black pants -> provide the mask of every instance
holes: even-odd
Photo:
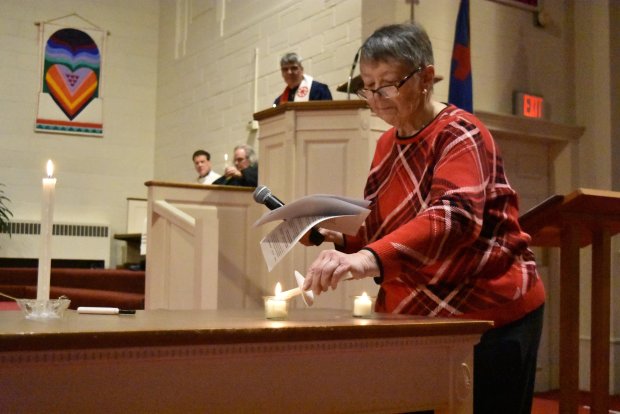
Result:
[[[542,330],[544,309],[544,305],[522,318],[508,325],[492,329],[483,334],[480,343],[474,347],[474,414],[530,414],[531,410],[536,370],[537,355]]]

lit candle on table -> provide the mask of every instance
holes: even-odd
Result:
[[[288,315],[288,303],[287,299],[282,296],[282,288],[280,283],[278,282],[275,288],[275,296],[265,297],[265,317],[268,319],[285,319]]]
[[[42,185],[42,208],[40,228],[40,251],[38,267],[37,300],[49,300],[50,290],[51,251],[52,234],[53,224],[54,195],[55,192],[56,178],[53,178],[54,166],[51,160],[47,161],[47,177],[43,178]]]
[[[360,296],[356,296],[354,300],[353,316],[360,317],[369,316],[372,312],[372,301],[370,297],[365,292]]]

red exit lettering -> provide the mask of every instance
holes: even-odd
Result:
[[[522,111],[524,116],[534,118],[542,118],[543,114],[543,98],[538,96],[523,94],[523,101]]]

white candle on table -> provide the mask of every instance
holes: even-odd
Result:
[[[38,266],[37,300],[49,300],[50,290],[51,252],[52,233],[53,225],[54,195],[55,192],[56,178],[53,178],[54,166],[51,160],[47,161],[47,177],[43,178],[42,185],[42,208],[40,228],[40,250]]]
[[[275,288],[275,296],[271,297],[266,297],[265,302],[265,315],[267,319],[282,319],[288,317],[288,306],[287,299],[282,296],[282,290],[281,285],[278,281]]]
[[[295,271],[295,276],[298,287],[285,291],[281,292],[278,296],[282,299],[288,300],[300,295],[301,295],[305,305],[308,306],[312,306],[314,301],[314,295],[311,290],[301,291],[304,283],[304,277],[297,271]]]
[[[360,296],[355,297],[354,302],[353,315],[358,317],[369,316],[372,312],[372,301],[370,297],[364,291],[363,294]]]

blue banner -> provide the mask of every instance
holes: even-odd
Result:
[[[470,49],[469,10],[469,0],[461,0],[456,24],[455,37],[451,65],[449,91],[449,102],[469,112],[473,112],[473,94]]]

